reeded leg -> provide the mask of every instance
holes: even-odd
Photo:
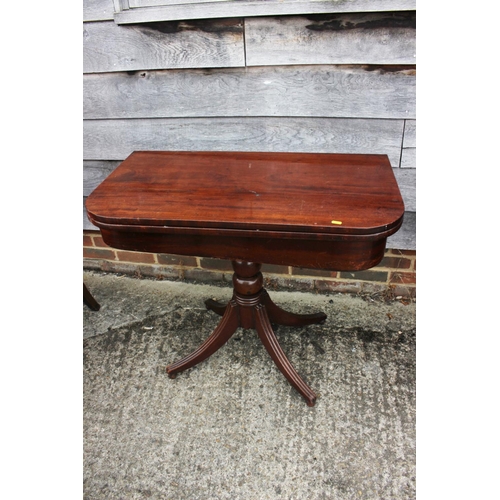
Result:
[[[167,366],[166,370],[170,378],[175,378],[176,374],[194,366],[209,357],[225,344],[230,338],[239,326],[239,321],[237,309],[237,305],[234,301],[230,301],[225,310],[223,317],[217,327],[201,346],[192,353],[179,361]]]
[[[212,311],[221,316],[223,316],[227,306],[228,305],[217,301],[213,299],[206,299],[205,304],[207,309]]]
[[[264,289],[262,297],[262,302],[266,309],[270,322],[280,325],[287,326],[302,326],[320,323],[328,318],[325,313],[302,314],[296,314],[283,310],[272,301],[268,293]]]
[[[295,389],[303,396],[306,401],[308,406],[314,406],[317,396],[305,383],[301,378],[286,356],[278,342],[270,323],[264,304],[260,304],[255,307],[255,326],[262,343],[263,343],[271,357],[280,370]]]

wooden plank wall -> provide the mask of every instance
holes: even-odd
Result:
[[[406,211],[404,227],[387,242],[391,248],[415,250],[415,229],[416,209],[415,186],[416,160],[415,99],[415,12],[411,11],[191,20],[117,25],[113,20],[113,0],[85,0],[83,30],[84,200],[104,177],[134,150],[217,150],[375,153],[388,154],[405,201]],[[95,229],[88,220],[84,212],[84,229]]]

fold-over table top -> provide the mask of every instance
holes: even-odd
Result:
[[[362,235],[381,233],[400,226],[404,211],[404,204],[387,155],[244,152],[192,152],[140,151],[133,153],[100,184],[87,199],[86,207],[90,219],[95,225],[106,224],[130,226],[158,226],[196,228],[236,229],[246,231],[275,231]]]

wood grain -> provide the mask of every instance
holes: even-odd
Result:
[[[413,69],[324,65],[326,66],[302,66],[188,70],[141,71],[130,74],[123,72],[85,75],[83,85],[84,119],[106,118],[140,118],[163,117],[296,116],[368,118],[411,118],[415,116],[416,80]]]
[[[133,26],[118,26],[113,22],[85,23],[83,27],[83,73],[93,73],[119,71],[134,71],[152,69],[245,66],[243,39],[243,26],[241,21],[237,19],[183,23],[158,23]]]
[[[265,18],[250,18],[245,20],[245,37],[247,61],[247,66],[272,65],[318,64],[415,64],[416,44],[415,15],[411,13],[385,13],[347,14],[324,16]]]
[[[113,120],[84,120],[83,125],[84,137],[83,146],[84,160],[122,160],[135,150],[234,151],[305,152],[387,154],[393,167],[399,167],[403,126],[403,120],[341,119],[319,118],[259,118],[250,117],[246,118],[200,118]]]

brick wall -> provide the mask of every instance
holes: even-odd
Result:
[[[416,251],[387,249],[384,257],[379,265],[369,270],[356,272],[334,272],[297,268],[288,266],[262,265],[266,289],[289,289],[322,293],[346,293],[380,295],[386,298],[416,299]],[[230,262],[211,258],[135,252],[113,249],[104,243],[98,231],[84,231],[83,244],[84,269],[128,274],[143,277],[173,280],[184,280],[200,282],[219,282],[231,284],[233,270]]]

